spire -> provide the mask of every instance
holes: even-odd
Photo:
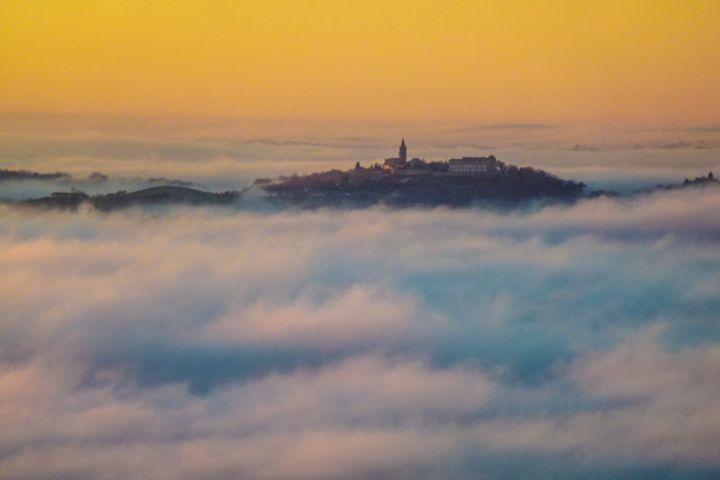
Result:
[[[399,148],[399,160],[404,164],[407,160],[407,149],[404,138],[403,137],[401,144]]]

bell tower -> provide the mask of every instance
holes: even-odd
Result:
[[[399,148],[399,155],[398,157],[401,163],[406,163],[407,161],[407,146],[406,146],[404,138],[403,138]]]

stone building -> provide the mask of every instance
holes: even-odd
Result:
[[[399,148],[398,157],[388,158],[384,161],[383,169],[388,171],[392,173],[397,173],[401,169],[405,168],[407,164],[407,147],[403,138]]]

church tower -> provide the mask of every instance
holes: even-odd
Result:
[[[401,144],[399,148],[399,157],[398,157],[401,163],[406,163],[407,161],[407,148],[403,137]]]

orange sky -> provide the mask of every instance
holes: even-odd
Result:
[[[391,121],[470,120],[492,122],[522,122],[682,124],[703,124],[720,122],[720,0],[682,0],[579,0],[392,1],[92,0],[2,0],[0,8],[0,112],[53,112],[107,114],[326,118]]]

